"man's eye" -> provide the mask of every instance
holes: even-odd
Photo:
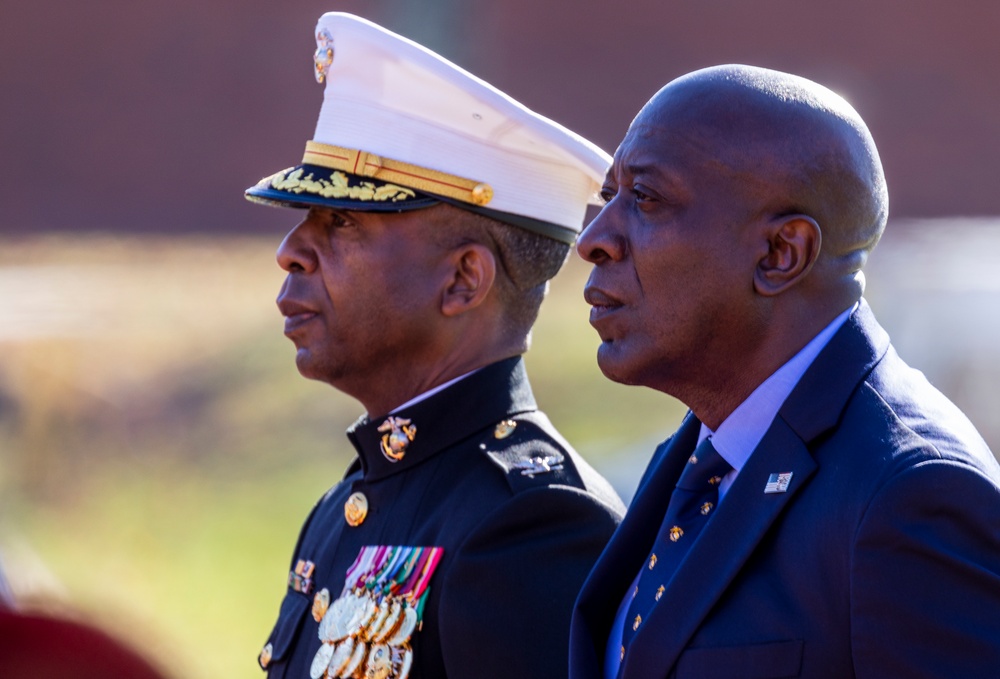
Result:
[[[641,187],[632,187],[631,191],[635,197],[638,202],[644,202],[653,200],[652,196],[643,191]]]
[[[350,222],[341,215],[337,213],[331,213],[329,222],[331,227],[338,228],[346,227],[350,225]]]
[[[601,189],[599,196],[603,202],[605,204],[609,203],[614,197],[617,192],[611,188],[606,187]]]

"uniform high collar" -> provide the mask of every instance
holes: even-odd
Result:
[[[357,451],[365,480],[371,482],[405,470],[481,430],[513,415],[537,409],[521,356],[516,356],[487,366],[443,390],[413,405],[373,420],[366,415],[348,429],[347,434]],[[397,433],[396,438],[407,442],[398,461],[391,460],[383,451],[383,441],[388,442],[394,423]],[[407,429],[412,435],[412,440],[405,438]]]

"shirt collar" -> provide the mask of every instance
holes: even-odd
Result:
[[[390,416],[371,420],[366,414],[347,430],[347,435],[356,449],[364,477],[369,482],[387,477],[412,467],[479,431],[517,414],[537,409],[522,360],[519,356],[497,362],[472,373],[393,411]],[[391,419],[395,422],[398,441],[409,430],[413,435],[405,444],[399,459],[394,461],[382,451],[382,444],[393,433]]]
[[[740,471],[769,428],[782,405],[815,358],[859,305],[857,304],[842,312],[795,355],[762,383],[723,421],[714,433],[702,422],[698,443],[711,436],[714,447],[736,472]]]
[[[390,415],[406,409],[444,390],[477,371],[473,370],[422,393],[390,411]]]

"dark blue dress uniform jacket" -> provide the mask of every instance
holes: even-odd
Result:
[[[409,419],[418,429],[402,460],[392,463],[381,453],[378,427],[386,418],[362,419],[347,432],[359,455],[344,479],[321,499],[303,526],[291,563],[307,559],[315,564],[312,593],[326,587],[334,600],[341,594],[346,572],[365,545],[442,546],[444,554],[431,580],[422,629],[414,633],[412,678],[420,678],[566,677],[570,613],[580,586],[622,517],[625,508],[613,490],[559,435],[535,404],[521,358],[511,358],[484,368],[443,391],[392,415]],[[320,645],[317,623],[311,615],[312,596],[288,588],[270,639],[269,677],[308,677],[310,665]],[[350,494],[361,491],[370,503],[366,520],[354,528],[345,521],[344,505]],[[528,476],[517,463],[547,457],[561,459],[562,469]],[[510,418],[518,423],[507,438],[495,437],[496,424]]]
[[[621,678],[772,679],[792,677],[842,679],[1000,678],[1000,466],[968,420],[917,371],[902,363],[864,301],[806,371],[671,580],[652,613],[641,622],[619,673]],[[700,422],[689,416],[675,435],[657,449],[626,517],[581,592],[571,626],[571,676],[575,679],[601,678],[605,646],[617,607],[647,557],[675,483],[697,439]],[[794,473],[786,493],[763,493],[771,473]]]

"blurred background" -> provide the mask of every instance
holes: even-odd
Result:
[[[241,191],[261,177],[297,162],[315,124],[323,89],[312,78],[313,26],[322,11],[353,11],[425,44],[525,103],[613,151],[637,109],[665,82],[693,68],[740,61],[790,71],[822,82],[850,100],[869,124],[884,159],[891,197],[890,229],[870,262],[868,298],[901,354],[965,409],[995,450],[999,450],[1000,312],[1000,78],[1000,4],[982,1],[876,0],[806,3],[795,0],[636,0],[614,3],[591,0],[305,0],[284,3],[226,0],[157,3],[0,0],[0,558],[15,595],[24,606],[71,612],[128,639],[177,677],[257,676],[255,659],[277,612],[298,527],[318,496],[341,476],[352,454],[342,431],[362,412],[358,403],[299,377],[273,301],[282,277],[272,257],[281,236],[297,222],[295,213],[249,205]],[[605,382],[593,361],[597,342],[580,295],[587,268],[575,259],[554,282],[527,359],[538,399],[565,435],[629,497],[653,445],[676,427],[684,408],[665,396]]]

